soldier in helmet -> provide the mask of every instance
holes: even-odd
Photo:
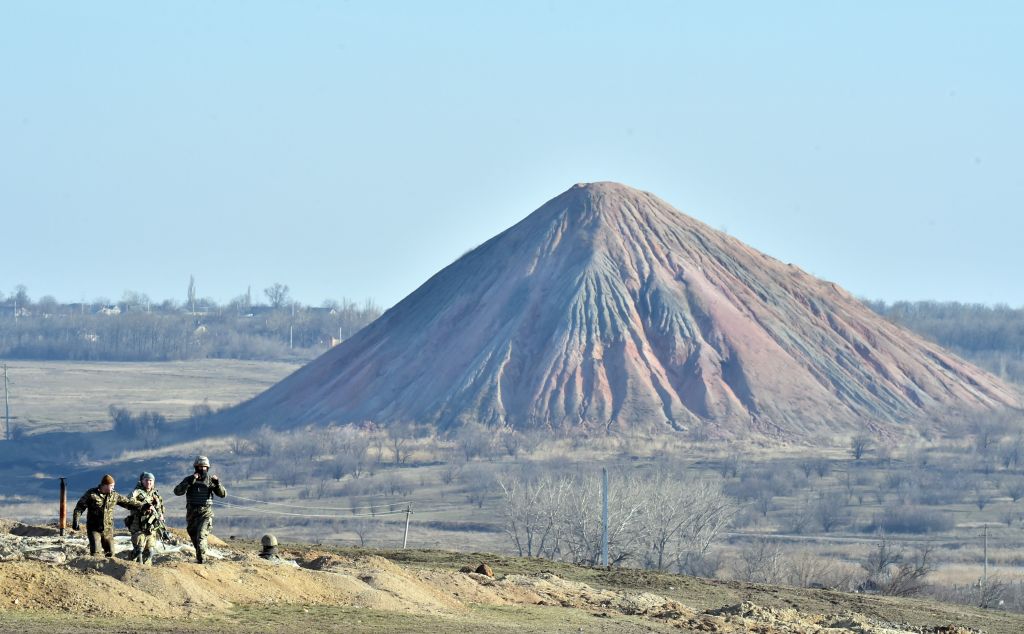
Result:
[[[260,557],[267,560],[278,561],[281,559],[277,552],[278,541],[274,535],[270,534],[266,534],[261,539],[262,550],[259,554]]]
[[[212,528],[214,516],[212,504],[213,495],[224,498],[227,492],[217,476],[209,474],[210,462],[206,456],[197,456],[194,462],[194,473],[181,481],[173,490],[176,496],[186,495],[186,512],[187,530],[195,549],[197,563],[203,563],[207,544],[207,537]]]
[[[135,511],[125,520],[131,533],[134,548],[131,558],[140,563],[152,564],[152,553],[159,535],[164,527],[164,503],[162,498],[155,488],[155,476],[149,472],[144,472],[139,476],[139,481],[130,497],[134,500],[151,506],[153,513],[145,514]]]
[[[106,557],[113,557],[113,523],[114,506],[121,506],[134,511],[139,510],[145,514],[152,513],[152,508],[144,503],[122,496],[114,491],[115,482],[114,477],[108,474],[103,476],[99,485],[90,489],[80,498],[73,511],[72,530],[79,530],[79,520],[82,513],[87,511],[87,520],[86,524],[90,555],[94,555],[101,547]]]

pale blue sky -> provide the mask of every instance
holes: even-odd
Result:
[[[49,3],[27,0],[0,4],[0,291],[25,283],[34,299],[48,293],[68,302],[138,290],[156,299],[184,298],[190,273],[196,276],[199,294],[222,300],[281,281],[305,304],[342,296],[392,305],[462,253],[508,227],[577,181],[614,180],[653,192],[682,211],[861,296],[885,299],[929,299],[1024,305],[1020,244],[1024,228],[1024,80],[1024,5],[1016,2],[610,2],[299,2]]]

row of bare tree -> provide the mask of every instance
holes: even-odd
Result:
[[[716,483],[663,469],[652,473],[620,472],[611,477],[608,500],[608,543],[609,563],[615,565],[632,564],[660,570],[674,569],[693,574],[705,573],[704,561],[713,542],[729,524],[739,508],[736,502],[724,494]],[[558,473],[523,469],[498,476],[498,485],[502,492],[506,534],[519,555],[564,560],[579,564],[595,565],[600,561],[602,550],[602,494],[600,477],[594,473]]]

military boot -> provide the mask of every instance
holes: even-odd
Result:
[[[137,547],[135,547],[130,555],[130,559],[135,562],[142,563],[143,559],[142,551]]]
[[[203,551],[197,549],[196,554],[196,561],[199,565],[204,563],[204,555]]]
[[[141,557],[141,562],[146,565],[153,565],[153,555],[151,550],[147,548],[142,553]]]

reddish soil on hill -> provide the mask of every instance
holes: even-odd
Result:
[[[774,259],[679,212],[651,194],[613,183],[577,184],[518,223],[445,268],[363,331],[225,416],[231,420],[274,424],[418,421],[446,427],[470,420],[522,429],[682,431],[704,424],[712,435],[735,436],[751,432],[773,437],[809,439],[866,428],[889,429],[946,416],[952,411],[988,411],[1021,406],[1019,395],[999,380],[875,314],[841,288]]]

